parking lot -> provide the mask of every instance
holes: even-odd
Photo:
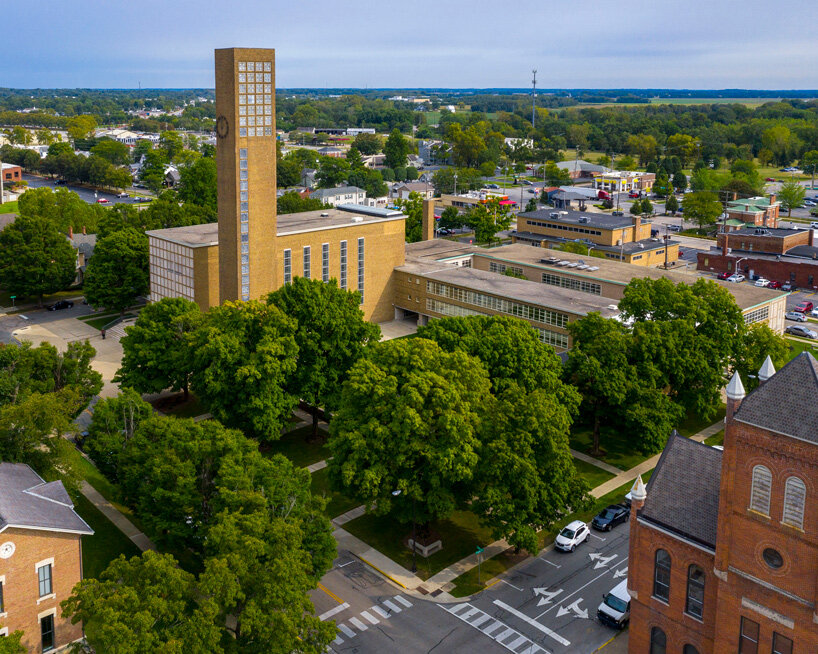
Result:
[[[90,204],[96,203],[100,199],[104,199],[108,201],[104,204],[133,203],[132,197],[119,198],[113,193],[98,191],[84,187],[68,184],[57,184],[57,180],[42,177],[23,174],[23,178],[28,184],[29,188],[49,187],[55,190],[61,188],[65,188],[76,193],[85,201]],[[143,194],[148,195],[148,191],[143,189]]]

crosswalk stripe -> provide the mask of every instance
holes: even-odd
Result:
[[[457,616],[461,619],[468,622],[470,617],[477,613],[482,613],[481,609],[475,608],[471,608],[471,609]]]
[[[524,643],[529,642],[527,637],[520,636],[512,642],[508,643],[507,646],[510,650],[515,650],[519,647]]]
[[[515,635],[517,632],[516,632],[512,629],[507,627],[505,632],[502,633],[495,637],[495,639],[499,642],[511,635]]]
[[[379,606],[376,605],[371,607],[371,609],[383,617],[383,618],[388,619],[391,615],[388,613],[383,609]]]
[[[452,613],[456,615],[457,615],[459,611],[470,606],[467,602],[462,604],[456,605],[450,609],[445,609]]]
[[[365,631],[369,628],[364,623],[357,618],[352,616],[349,620],[350,623],[361,631]]]
[[[413,605],[407,600],[402,596],[399,595],[394,597],[394,599],[402,604],[407,608],[411,608]]]
[[[492,618],[487,614],[483,613],[474,620],[469,623],[475,627],[479,627],[479,625],[486,621]]]
[[[360,615],[363,617],[372,624],[378,624],[380,621],[369,613],[368,611],[362,611]]]
[[[495,621],[494,623],[483,629],[480,630],[487,635],[491,635],[491,632],[496,630],[501,627],[504,627],[503,623],[499,622],[500,621]]]
[[[337,636],[332,642],[331,644],[335,645],[339,645],[343,643],[345,641],[339,636]]]
[[[469,604],[461,604],[451,608],[441,605],[443,609],[453,614],[461,620],[494,640],[500,645],[514,654],[551,654],[551,652],[539,646],[525,636],[498,620]],[[475,613],[479,615],[473,620],[469,620]],[[468,610],[462,611],[467,606]],[[478,625],[486,625],[481,627]]]
[[[386,600],[382,603],[393,612],[395,613],[399,613],[403,610],[395,604],[388,600]]]
[[[356,635],[354,631],[353,631],[348,627],[344,624],[338,624],[337,626],[346,636],[351,638],[355,636]]]

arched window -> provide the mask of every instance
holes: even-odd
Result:
[[[705,575],[702,569],[698,566],[694,564],[689,566],[687,584],[687,589],[686,612],[692,616],[702,620],[705,582]]]
[[[671,561],[669,553],[662,549],[657,549],[655,556],[655,564],[654,577],[653,596],[666,602],[669,602],[669,593],[671,566]]]
[[[803,525],[806,494],[806,487],[803,481],[797,477],[790,477],[786,480],[785,489],[783,515],[782,522],[788,525],[803,529]]]
[[[666,636],[663,630],[657,627],[653,627],[651,630],[650,647],[650,654],[666,654]]]
[[[772,476],[769,469],[762,465],[758,465],[753,468],[752,477],[752,485],[750,503],[750,508],[765,515],[769,515]]]
[[[686,644],[683,649],[683,654],[699,654],[698,650],[692,645],[688,644]]]

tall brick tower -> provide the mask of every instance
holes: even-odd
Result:
[[[275,53],[274,49],[231,48],[215,50],[216,113],[218,194],[219,302],[256,299],[277,288],[275,277],[276,246]]]

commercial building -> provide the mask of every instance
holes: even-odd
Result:
[[[512,207],[517,205],[516,201],[511,200],[508,195],[500,191],[493,191],[484,189],[479,191],[469,191],[465,193],[457,194],[452,194],[442,193],[440,197],[435,199],[436,205],[441,208],[454,207],[463,212],[467,211],[478,205],[487,203],[491,200],[496,198],[502,206]]]
[[[542,209],[531,212],[525,212],[518,215],[516,231],[512,232],[512,242],[544,247],[550,247],[574,241],[580,241],[594,250],[604,253],[605,258],[618,260],[645,266],[653,266],[677,261],[679,245],[675,241],[651,237],[651,222],[642,220],[641,216],[617,216],[599,213]]]
[[[808,353],[802,353],[776,374],[769,357],[758,373],[759,387],[748,395],[736,373],[728,386],[723,451],[672,434],[646,489],[639,478],[632,491],[628,587],[631,598],[629,649],[633,654],[720,654],[724,652],[766,652],[790,654],[818,652],[818,521],[815,471],[818,466],[818,407],[814,400],[818,392],[818,362]]]
[[[730,221],[739,221],[746,226],[752,226],[776,228],[778,226],[780,205],[774,193],[768,197],[755,197],[743,199],[738,199],[727,202],[725,212]]]
[[[326,203],[342,205],[331,209],[276,216],[275,55],[274,49],[216,49],[216,113],[218,193],[218,223],[149,231],[151,300],[182,296],[197,302],[204,309],[228,301],[260,299],[298,275],[326,280],[337,278],[341,287],[360,292],[362,309],[367,320],[383,321],[392,316],[392,271],[404,262],[405,216],[400,212],[361,206],[366,194],[355,186],[317,192]]]
[[[59,604],[70,596],[73,588],[82,578],[82,536],[95,533],[74,510],[71,499],[60,481],[46,482],[25,464],[0,463],[0,635],[5,636],[18,630],[25,632],[22,642],[29,652],[45,652],[58,650],[82,638],[82,626],[62,617]]]
[[[580,159],[570,161],[564,161],[555,163],[558,169],[568,172],[571,180],[577,183],[591,182],[596,176],[609,173],[610,169],[606,167],[588,162]]]
[[[655,181],[655,173],[630,172],[626,171],[613,171],[595,176],[593,180],[593,187],[611,192],[618,192],[641,191],[650,192]]]
[[[12,182],[18,182],[22,180],[22,168],[17,165],[6,163],[0,164],[0,169],[3,181],[7,183]]]

